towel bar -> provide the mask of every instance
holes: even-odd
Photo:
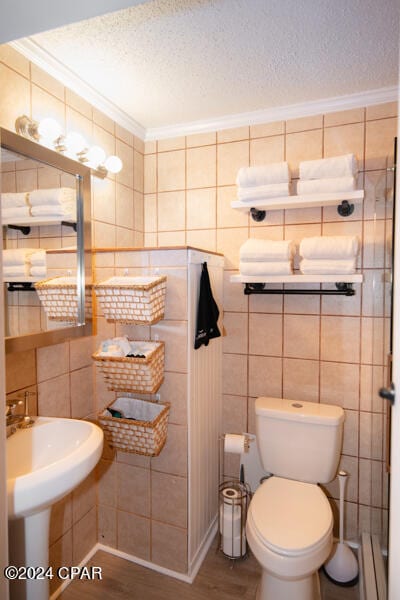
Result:
[[[35,291],[35,289],[32,283],[33,282],[9,282],[8,284],[7,291],[11,292],[20,291]]]
[[[336,282],[336,290],[318,289],[320,290],[310,289],[275,289],[265,288],[265,283],[245,283],[244,292],[245,295],[262,294],[271,294],[294,295],[300,294],[305,295],[338,295],[351,296],[355,295],[355,291],[352,286],[352,283]]]

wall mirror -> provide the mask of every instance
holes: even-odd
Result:
[[[57,343],[71,338],[91,335],[91,281],[90,169],[78,162],[12,132],[0,128],[1,164],[1,215],[3,242],[2,252],[5,335],[6,352],[14,352]]]

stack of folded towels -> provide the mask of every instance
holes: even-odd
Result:
[[[58,217],[62,220],[76,222],[76,193],[75,189],[66,187],[57,188],[39,189],[28,192],[18,193],[1,193],[1,207],[2,219],[6,222],[23,218],[36,217]]]
[[[358,170],[357,161],[353,153],[340,156],[317,160],[313,160],[300,162],[299,169],[300,178],[297,185],[297,195],[318,193],[341,192],[352,191],[356,189],[356,178]]]
[[[289,240],[278,241],[272,240],[250,238],[240,247],[240,264],[239,266],[240,274],[244,276],[261,276],[284,275],[289,275],[293,273],[293,258],[296,249],[294,243]]]
[[[63,220],[67,220],[76,221],[76,191],[72,188],[63,187],[61,188],[52,188],[35,190],[29,193],[29,202],[31,206],[30,212],[33,217],[59,217]]]
[[[262,166],[257,166],[245,168],[241,168],[238,172],[236,181],[238,188],[238,199],[241,201],[254,201],[289,195],[290,191],[290,176],[288,162],[280,162]]]
[[[1,193],[1,210],[2,218],[4,221],[15,218],[25,218],[30,216],[30,211],[28,201],[28,194],[25,192],[21,193]]]
[[[46,251],[35,248],[20,248],[18,249],[7,249],[3,250],[3,279],[6,280],[11,277],[45,277],[47,272],[46,261]]]
[[[300,262],[300,271],[304,274],[352,274],[356,272],[356,263],[359,250],[359,240],[357,236],[317,236],[302,239],[300,244],[299,253],[302,258]]]

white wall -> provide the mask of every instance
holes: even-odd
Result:
[[[150,0],[74,0],[67,2],[63,0],[0,0],[0,43],[4,43],[68,24],[143,3]]]

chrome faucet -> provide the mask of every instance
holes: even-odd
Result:
[[[7,437],[13,434],[19,428],[23,429],[31,427],[34,422],[28,414],[28,397],[35,395],[35,392],[27,391],[16,395],[12,398],[6,399],[6,433]],[[14,411],[19,406],[23,406],[23,414],[15,414]]]

